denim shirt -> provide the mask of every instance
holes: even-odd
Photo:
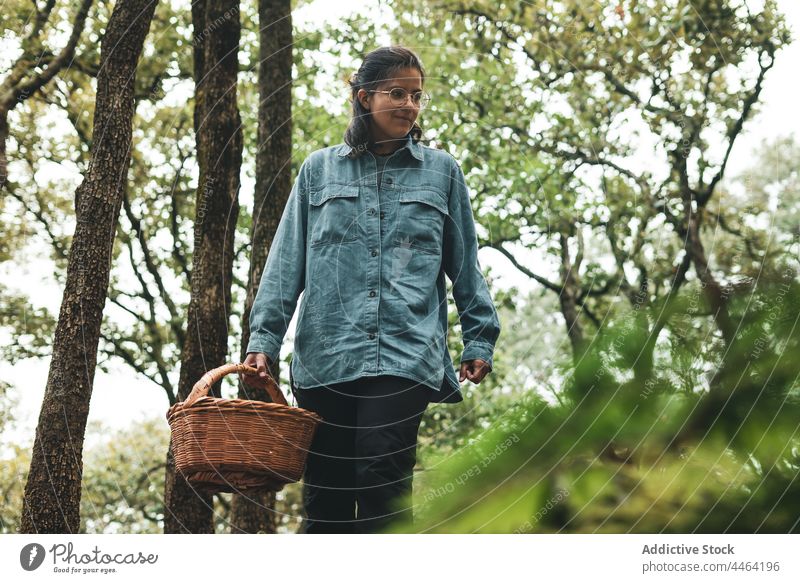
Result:
[[[302,293],[290,372],[292,387],[302,389],[384,374],[413,379],[431,389],[430,402],[463,402],[453,362],[447,347],[447,303],[445,275],[450,279],[460,321],[464,346],[460,361],[479,358],[493,366],[493,351],[500,332],[499,319],[478,261],[478,245],[468,190],[459,164],[449,153],[415,143],[408,133],[405,144],[388,157],[379,188],[375,156],[368,150],[358,158],[348,156],[352,148],[344,143],[314,151],[303,162],[280,220],[249,318],[251,336],[246,352],[262,352],[275,362],[299,297]]]

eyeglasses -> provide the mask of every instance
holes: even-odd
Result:
[[[372,93],[379,93],[388,94],[393,105],[398,107],[405,105],[406,102],[409,95],[409,92],[403,88],[397,87],[388,90],[368,90]],[[430,95],[422,91],[417,91],[410,94],[411,98],[412,104],[422,109],[430,102]]]

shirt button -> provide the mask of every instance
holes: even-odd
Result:
[[[391,179],[390,177],[386,179],[386,183],[388,184],[392,184],[393,182],[392,177]]]
[[[368,212],[369,212],[370,215],[374,215],[376,211],[375,210],[374,208],[370,208]]]
[[[370,290],[369,295],[370,297],[374,297],[376,294],[375,290]]]
[[[384,211],[381,211],[380,213],[380,217],[382,220],[385,216],[385,215]]]
[[[375,338],[375,334],[373,333],[369,333],[368,336],[369,339],[373,339]]]
[[[373,249],[371,253],[372,256],[374,257],[378,255],[378,252],[377,251]]]

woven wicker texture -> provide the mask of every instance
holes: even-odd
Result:
[[[289,406],[274,379],[268,376],[265,388],[275,402],[208,397],[208,392],[213,384],[228,374],[243,372],[253,375],[257,372],[254,368],[238,363],[224,365],[208,372],[196,383],[187,399],[170,407],[166,415],[172,434],[172,445],[176,468],[194,487],[207,491],[239,492],[278,491],[287,483],[299,481],[302,476],[309,446],[318,425],[322,418],[315,413],[298,407]]]

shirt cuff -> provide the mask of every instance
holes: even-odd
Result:
[[[281,346],[281,342],[269,333],[258,333],[251,334],[246,352],[265,353],[272,363],[276,362],[279,357]]]
[[[465,347],[461,356],[461,362],[469,360],[479,359],[483,360],[489,364],[490,370],[493,368],[493,357],[494,347],[492,344],[485,342],[475,340],[477,341],[469,341],[465,343]]]

